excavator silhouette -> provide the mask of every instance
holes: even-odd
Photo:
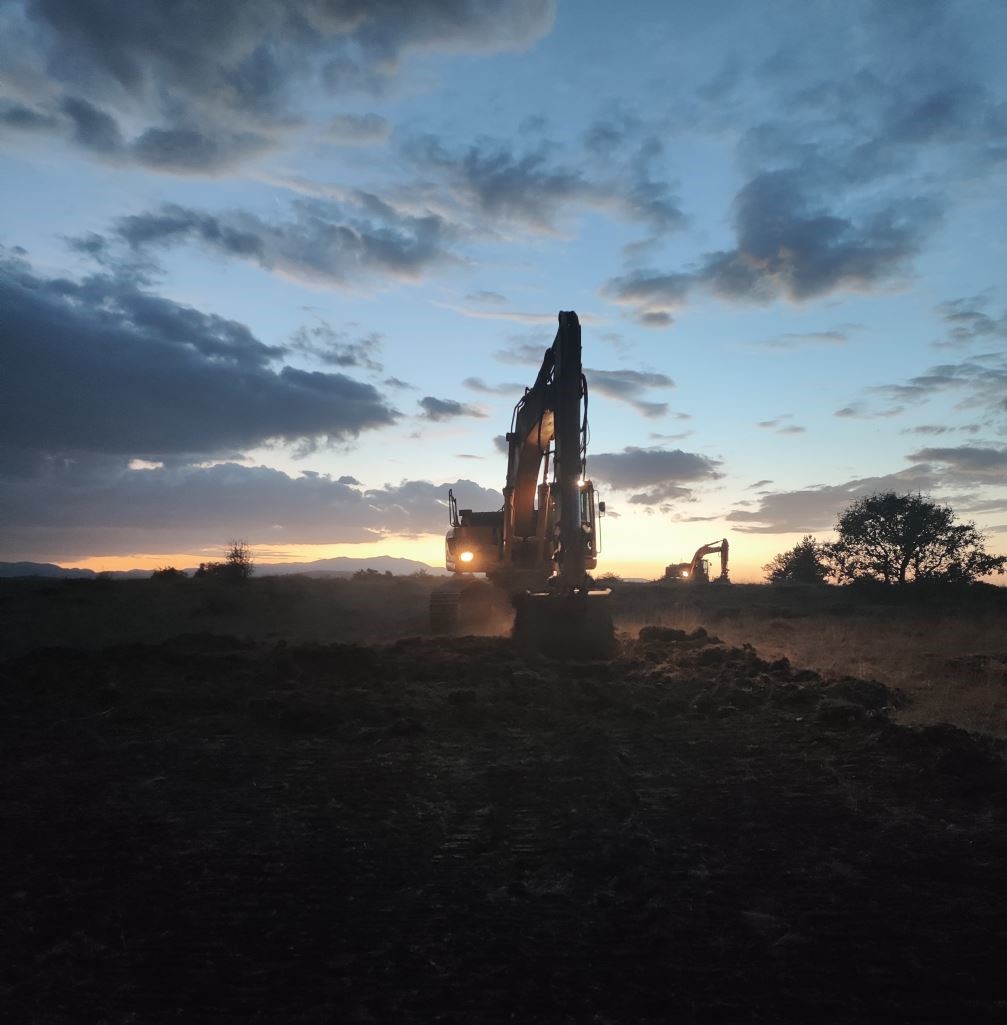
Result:
[[[698,583],[710,583],[708,563],[703,557],[708,554],[719,554],[721,563],[720,575],[712,581],[716,583],[729,583],[728,564],[729,544],[726,538],[718,542],[713,542],[702,546],[696,550],[691,562],[667,565],[662,581],[669,582]]]
[[[519,646],[557,657],[608,657],[615,649],[609,590],[596,590],[588,571],[595,568],[600,547],[600,519],[605,509],[586,473],[588,389],[582,367],[580,322],[575,312],[560,312],[558,330],[552,346],[546,351],[535,381],[516,404],[507,436],[508,462],[503,509],[486,513],[458,508],[453,493],[449,493],[450,528],[446,536],[445,566],[454,576],[431,594],[430,615],[432,632],[451,633],[472,624],[486,586],[473,584],[473,574],[481,574],[509,594],[516,611],[512,635]]]

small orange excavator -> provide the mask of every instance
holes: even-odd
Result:
[[[450,528],[446,536],[445,566],[454,576],[431,593],[430,618],[433,633],[451,633],[472,623],[487,588],[472,577],[480,573],[509,594],[516,612],[512,636],[522,647],[561,657],[607,657],[615,648],[609,589],[596,589],[588,571],[595,568],[600,547],[599,521],[604,509],[586,472],[588,390],[582,367],[581,328],[576,312],[559,312],[559,326],[553,345],[546,351],[535,381],[515,405],[508,441],[508,464],[502,509],[494,511],[459,510],[454,495],[449,493]]]
[[[667,565],[663,579],[664,582],[703,583],[710,583],[709,565],[704,556],[710,554],[719,554],[721,564],[720,575],[711,582],[715,583],[730,584],[728,569],[729,544],[726,538],[720,541],[707,544],[696,550],[691,562]]]

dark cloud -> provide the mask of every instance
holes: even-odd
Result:
[[[901,412],[908,406],[918,406],[938,398],[954,398],[956,410],[966,410],[975,415],[984,415],[989,426],[995,429],[997,424],[1003,424],[1007,410],[1007,353],[996,351],[976,354],[959,362],[939,364],[928,368],[925,372],[900,382],[865,388],[867,398],[852,403],[837,412],[836,416],[869,418],[893,415]]]
[[[418,401],[423,410],[422,416],[426,419],[439,422],[461,417],[485,418],[486,414],[476,407],[453,400],[447,399],[441,399],[431,396],[427,396]]]
[[[525,336],[514,337],[510,348],[498,350],[493,353],[494,359],[503,363],[535,368],[541,365],[546,351],[552,343],[543,337],[541,341],[528,341]]]
[[[9,444],[38,452],[83,451],[154,456],[169,453],[216,453],[249,447],[269,440],[351,439],[363,431],[393,423],[396,414],[373,387],[340,374],[310,373],[287,366],[275,367],[284,350],[261,343],[244,325],[182,305],[138,288],[134,283],[100,275],[79,282],[38,276],[25,261],[8,259],[0,264],[0,308],[3,318],[4,372],[0,377],[0,433]]]
[[[468,294],[465,298],[467,302],[491,305],[507,305],[508,301],[505,296],[498,292],[492,291],[481,290]]]
[[[806,433],[806,428],[802,426],[786,423],[791,418],[791,414],[786,414],[772,419],[757,422],[756,426],[761,429],[767,430],[771,430],[775,433],[783,435],[794,435]]]
[[[359,367],[375,373],[382,373],[383,367],[376,357],[381,353],[382,337],[377,331],[352,341],[347,331],[336,329],[323,320],[319,323],[299,328],[292,337],[289,350],[318,361],[325,365],[345,368]]]
[[[74,141],[83,147],[104,154],[114,153],[122,147],[122,136],[117,122],[112,116],[83,99],[75,97],[64,97],[59,109],[72,121]]]
[[[660,144],[653,139],[611,169],[595,170],[591,160],[562,163],[553,155],[565,147],[544,140],[531,149],[519,151],[512,142],[480,137],[464,151],[452,149],[436,136],[427,134],[410,137],[403,145],[403,154],[425,177],[433,176],[462,215],[478,224],[507,227],[512,225],[543,234],[557,233],[560,218],[571,209],[590,207],[610,212],[615,216],[645,225],[659,237],[680,228],[686,223],[671,183],[654,172],[654,162],[660,151]]]
[[[451,484],[438,485],[427,481],[404,481],[397,485],[386,484],[382,489],[369,490],[364,493],[365,499],[376,507],[382,531],[397,534],[444,533],[448,527],[448,490],[452,490],[460,508],[467,508],[479,511],[496,511],[503,507],[503,496],[499,491],[485,488],[469,480],[458,480]]]
[[[1007,484],[1007,448],[999,448],[972,446],[959,446],[950,448],[924,448],[908,455],[908,459],[937,465],[942,472],[958,484],[981,484],[1002,485]]]
[[[850,333],[862,325],[843,325],[843,326],[828,330],[805,332],[788,332],[758,343],[761,348],[788,350],[817,346],[832,346],[845,344],[849,339]]]
[[[982,429],[976,424],[969,424],[954,426],[926,424],[913,427],[901,429],[900,434],[935,436],[939,436],[951,433],[961,433],[976,434]]]
[[[356,479],[308,472],[296,477],[272,468],[225,463],[210,466],[168,465],[132,470],[124,461],[52,460],[32,476],[17,479],[0,475],[0,498],[3,504],[5,528],[0,558],[73,560],[90,556],[184,551],[220,545],[229,537],[244,536],[253,544],[318,544],[374,541],[390,535],[440,533],[447,529],[447,492],[450,487],[464,506],[492,510],[503,504],[501,495],[464,479],[440,486],[426,481],[409,481],[364,491]]]
[[[854,480],[838,485],[822,485],[800,490],[763,493],[756,509],[736,508],[723,518],[735,525],[737,531],[749,533],[809,533],[833,528],[839,514],[850,502],[877,492],[892,491],[903,493],[911,491],[930,492],[938,481],[927,465],[919,465],[894,474]],[[761,481],[752,489],[772,482]]]
[[[646,311],[639,314],[636,319],[638,323],[645,327],[656,328],[662,328],[670,326],[674,323],[674,319],[669,312],[661,311]]]
[[[222,255],[254,262],[266,270],[282,273],[306,282],[336,284],[387,277],[415,282],[432,266],[452,260],[447,248],[450,228],[436,215],[413,216],[397,211],[370,194],[356,193],[347,205],[317,200],[298,200],[291,204],[291,218],[281,221],[266,221],[256,215],[239,211],[211,214],[171,204],[156,211],[124,217],[116,222],[112,237],[140,254],[150,254],[170,246],[191,242]]]
[[[649,432],[648,436],[650,440],[659,441],[679,441],[691,436],[696,432],[689,430],[671,434],[656,432]]]
[[[711,295],[730,303],[801,302],[845,291],[875,291],[905,277],[941,222],[943,212],[1000,171],[1007,156],[1007,103],[993,85],[999,77],[1000,56],[990,41],[1004,35],[1004,14],[996,5],[970,5],[967,18],[948,4],[908,5],[853,2],[842,10],[818,8],[812,21],[791,32],[782,20],[777,24],[779,48],[773,58],[754,66],[749,55],[729,58],[722,71],[695,94],[676,97],[676,110],[667,117],[666,129],[715,134],[735,142],[735,159],[743,178],[731,209],[734,244],[678,266],[638,266],[608,281],[602,294],[628,307],[641,324],[664,327],[696,294]],[[594,126],[591,142],[599,154],[608,146],[626,146],[628,134],[652,130],[615,117]],[[721,20],[722,31],[745,29],[742,5],[732,5]],[[903,16],[908,8],[927,12],[917,24]],[[858,52],[857,68],[849,68],[849,50]],[[807,46],[809,24],[814,24],[815,46]],[[786,337],[783,347],[812,342]],[[990,331],[990,324],[977,319],[979,331]]]
[[[452,152],[436,136],[424,135],[410,138],[405,145],[405,155],[426,173],[435,172],[442,176],[455,200],[462,206],[483,218],[504,223],[517,223],[530,230],[550,233],[556,230],[556,218],[564,206],[586,202],[600,197],[601,193],[577,168],[554,165],[547,146],[520,155],[514,152],[509,143],[480,140],[463,153]]]
[[[977,295],[943,302],[937,306],[937,314],[947,326],[947,338],[935,343],[936,347],[951,347],[962,348],[977,343],[984,344],[992,340],[1007,339],[1007,310],[996,316],[985,312],[991,301],[989,295]]]
[[[884,408],[871,408],[860,402],[855,402],[836,410],[834,415],[841,419],[866,419],[887,418],[897,416],[904,412],[905,407],[901,405],[891,406]]]
[[[591,456],[589,460],[589,472],[592,478],[602,481],[615,490],[636,492],[628,499],[631,504],[655,505],[692,496],[691,484],[720,478],[719,461],[697,454],[676,450],[630,447],[618,453],[604,453]]]
[[[51,130],[58,127],[59,119],[52,114],[43,113],[34,108],[19,102],[0,99],[0,126],[21,131],[36,132]]]
[[[940,218],[940,205],[936,200],[917,198],[891,200],[856,217],[837,213],[811,195],[802,174],[797,171],[771,171],[758,174],[741,189],[734,201],[736,248],[707,254],[696,268],[669,273],[641,270],[608,281],[601,292],[612,301],[633,307],[640,317],[668,317],[683,307],[690,293],[699,289],[731,302],[765,303],[782,298],[800,301],[827,295],[842,289],[868,290],[892,279],[909,265]]]
[[[149,169],[176,174],[213,174],[233,167],[272,148],[274,142],[263,133],[252,131],[241,132],[213,131],[181,126],[167,128],[152,128],[145,131],[125,149],[120,152],[123,157],[131,157]]]
[[[70,139],[103,156],[176,173],[212,173],[279,145],[303,120],[300,97],[366,91],[379,94],[396,78],[402,57],[410,51],[497,52],[527,48],[550,30],[554,16],[553,0],[422,0],[377,4],[364,0],[329,0],[323,3],[302,3],[297,0],[220,0],[212,4],[136,0],[126,5],[111,5],[103,0],[11,0],[5,5],[11,62],[25,79],[47,79],[70,100],[40,98],[35,115],[3,118],[8,127],[34,129],[63,125]],[[337,137],[352,142],[373,141],[387,129],[370,114],[348,121],[336,119]],[[124,140],[119,124],[136,125],[136,136]]]
[[[391,127],[388,121],[379,115],[372,113],[363,115],[346,114],[338,115],[329,121],[328,132],[330,141],[345,145],[372,145],[386,141],[390,133]]]
[[[675,382],[665,374],[627,370],[608,371],[593,369],[586,369],[585,374],[592,392],[629,405],[644,417],[651,418],[661,417],[668,412],[668,403],[645,400],[640,396],[647,390],[657,388],[675,388]]]

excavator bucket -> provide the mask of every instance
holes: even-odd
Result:
[[[606,590],[570,594],[542,593],[527,593],[517,596],[514,601],[516,611],[512,636],[520,650],[566,659],[608,659],[613,657],[617,649],[611,609],[611,592]]]

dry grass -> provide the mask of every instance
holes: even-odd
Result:
[[[765,659],[787,658],[796,666],[811,668],[826,676],[848,675],[879,680],[902,691],[905,701],[895,714],[899,721],[915,724],[949,723],[967,729],[1007,739],[1007,608],[1002,595],[990,595],[988,602],[959,601],[940,604],[915,602],[856,605],[853,597],[836,588],[818,592],[782,591],[769,587],[740,587],[696,596],[642,587],[638,596],[627,590],[618,626],[629,633],[648,623],[691,629],[701,625],[733,645],[752,644]]]
[[[702,625],[732,645],[752,644],[767,660],[786,656],[795,666],[811,668],[825,675],[874,678],[903,691],[907,699],[896,715],[906,723],[944,723],[1007,738],[1007,589],[992,589],[953,597],[863,593],[851,588],[804,589],[739,584],[728,588],[621,584],[615,590],[614,605],[617,628],[634,637],[641,625],[665,625],[691,629]],[[428,632],[428,592],[442,581],[434,577],[349,579],[257,578],[239,586],[217,581],[0,581],[0,657],[56,645],[97,648],[124,642],[156,643],[181,634],[203,633],[226,634],[258,641],[379,643]],[[504,603],[478,633],[505,634],[509,629],[509,611]]]

